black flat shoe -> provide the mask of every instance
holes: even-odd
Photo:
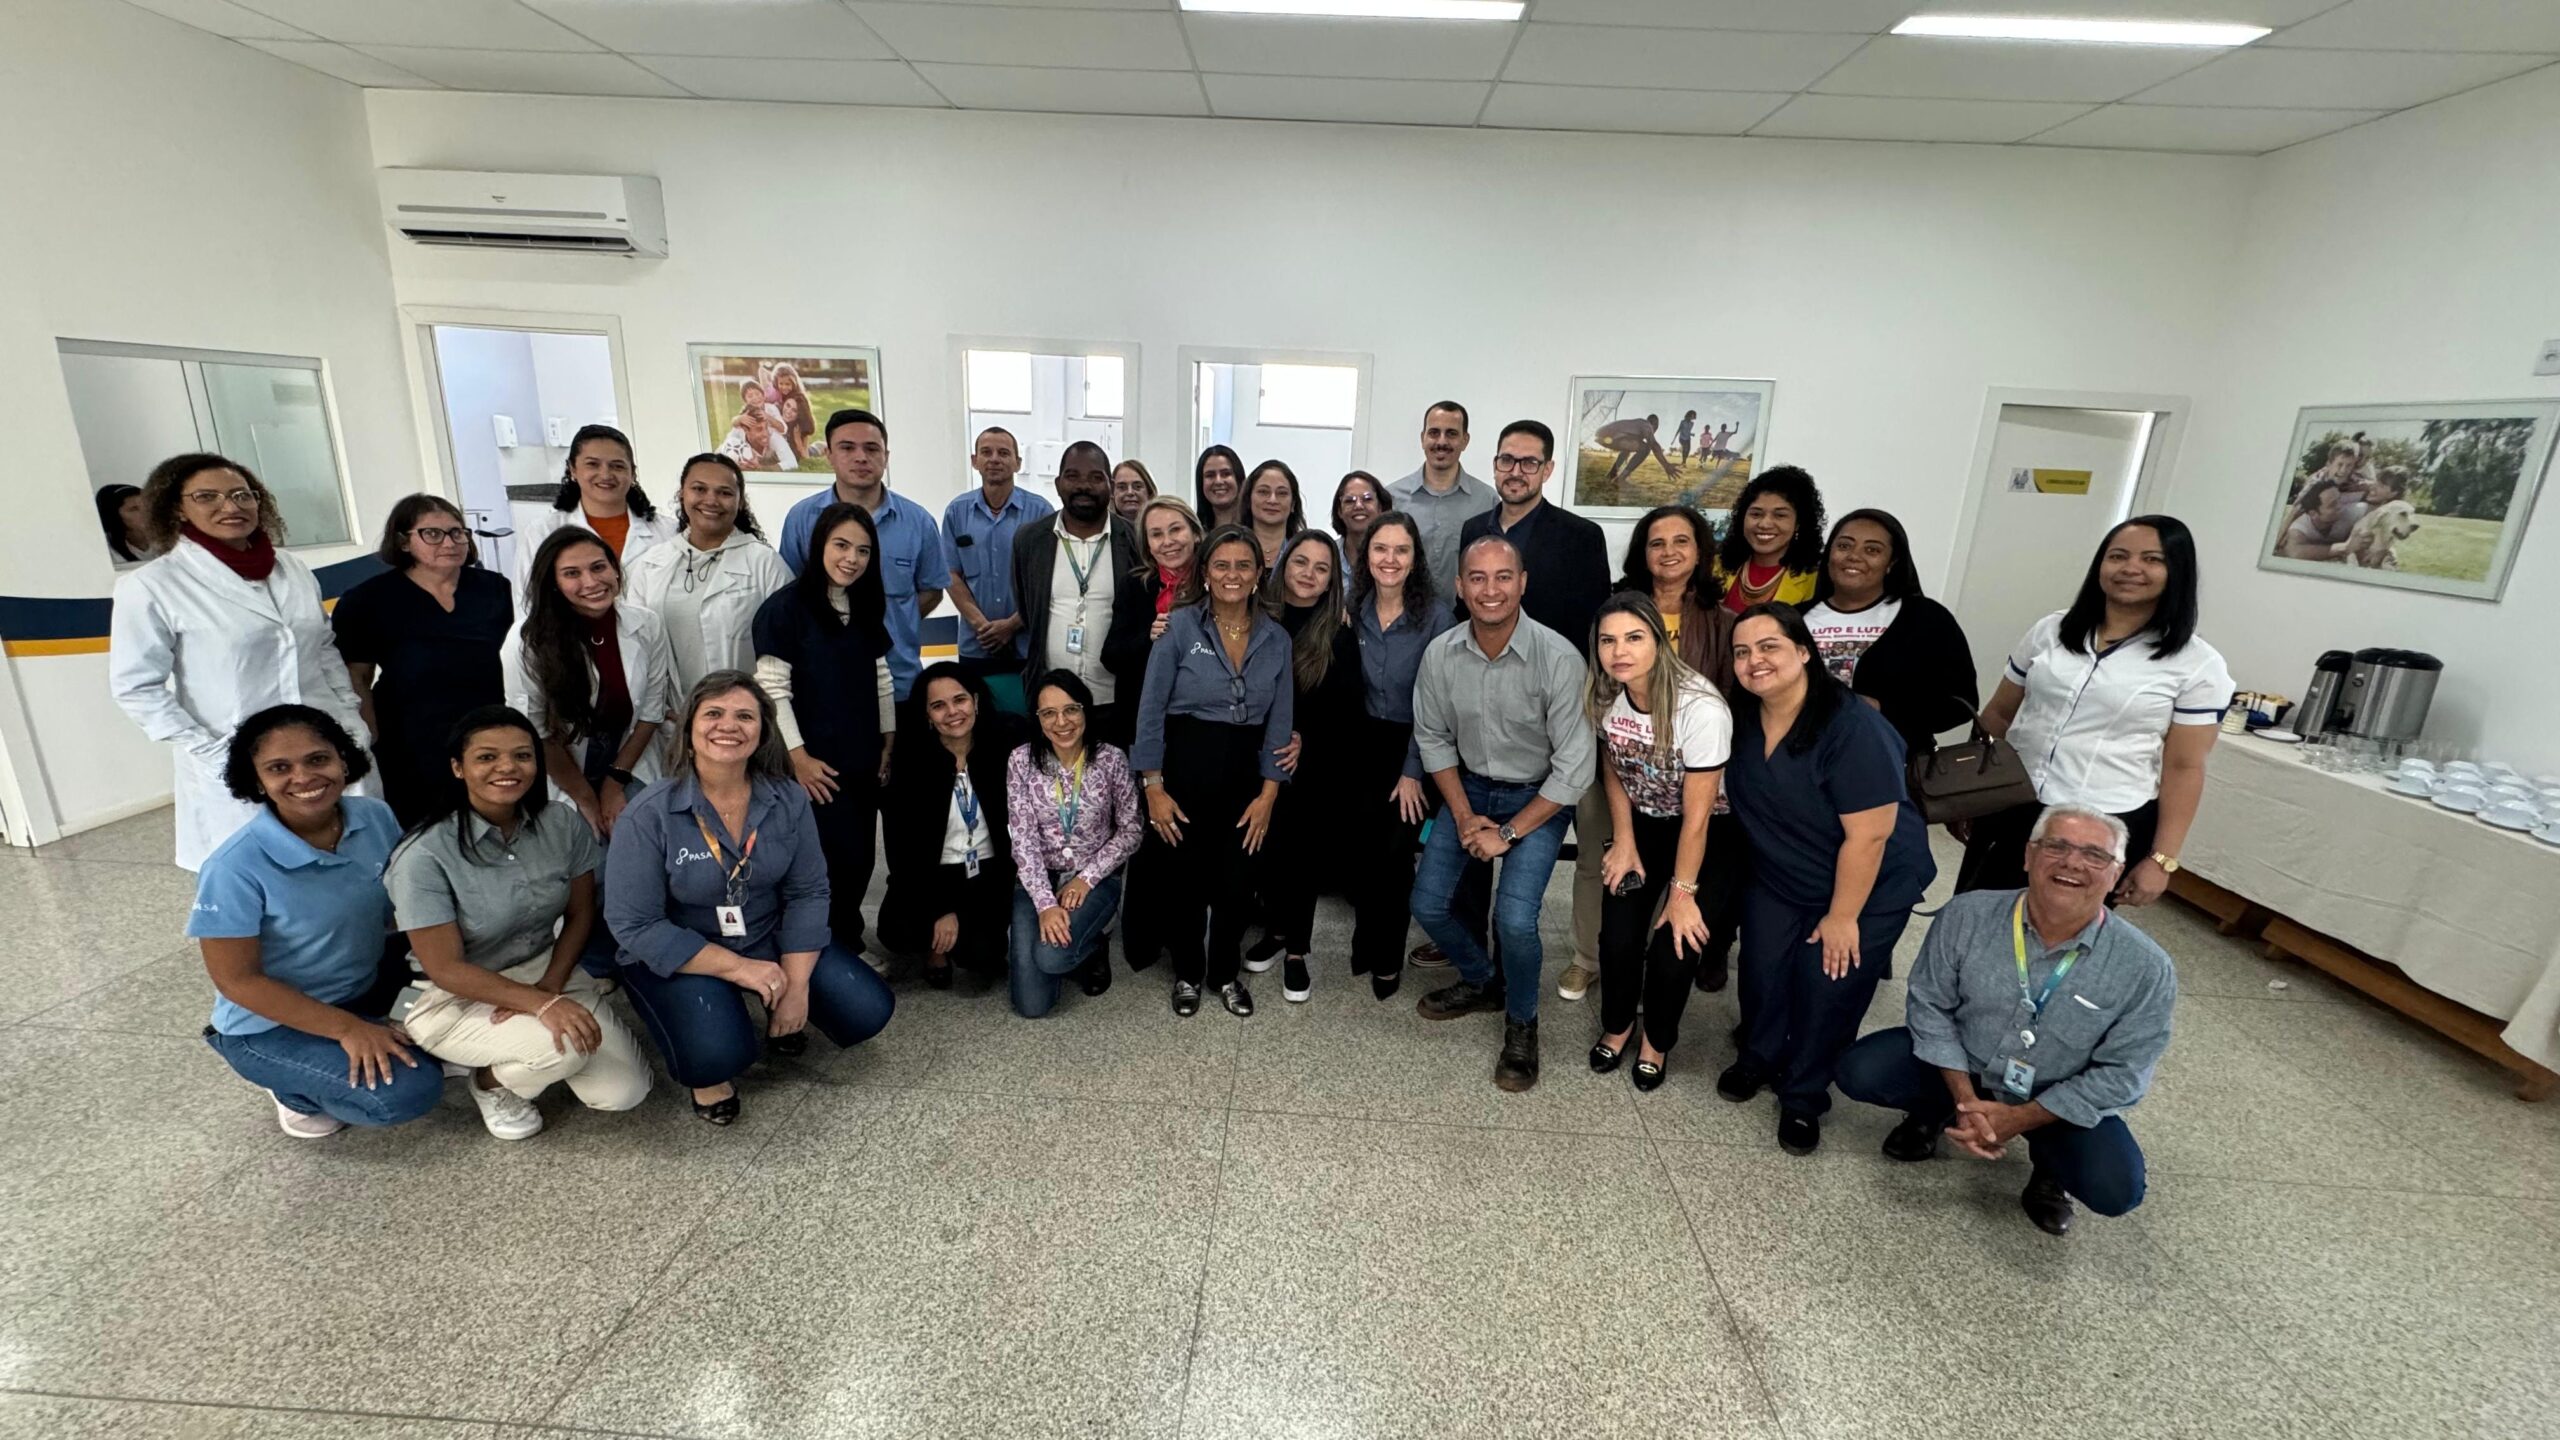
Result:
[[[784,1034],[767,1036],[767,1049],[770,1055],[785,1058],[798,1058],[804,1056],[808,1047],[807,1032],[803,1030]]]
[[[725,1127],[731,1125],[738,1119],[741,1109],[739,1096],[734,1092],[730,1096],[708,1104],[698,1101],[691,1104],[697,1118],[713,1125]]]
[[[938,990],[950,990],[953,984],[953,968],[947,959],[937,958],[927,961],[923,968],[923,977],[929,986]]]
[[[1729,952],[1717,951],[1709,954],[1701,960],[1694,978],[1694,987],[1698,992],[1713,993],[1723,991],[1729,980]]]
[[[1402,966],[1393,970],[1373,972],[1370,977],[1375,998],[1383,1001],[1394,997],[1400,988],[1402,977]]]
[[[2039,1230],[2058,1238],[2067,1237],[2073,1228],[2075,1209],[2073,1202],[2059,1184],[2049,1179],[2041,1172],[2035,1172],[2021,1195],[2022,1208]]]
[[[1791,1155],[1809,1156],[1819,1147],[1821,1136],[1819,1117],[1799,1112],[1782,1111],[1777,1126],[1777,1137],[1780,1148]]]
[[[1613,1048],[1604,1039],[1593,1044],[1588,1055],[1588,1064],[1595,1074],[1609,1074],[1618,1069],[1624,1057],[1626,1044]]]
[[[1939,1136],[1943,1127],[1938,1121],[1908,1116],[1887,1135],[1880,1148],[1884,1155],[1899,1162],[1914,1163],[1928,1160],[1936,1154]]]
[[[1635,1089],[1640,1092],[1649,1093],[1659,1088],[1667,1077],[1667,1055],[1662,1062],[1650,1062],[1639,1059],[1631,1068],[1631,1081]]]
[[[1078,969],[1077,976],[1082,993],[1088,997],[1097,997],[1109,991],[1112,981],[1108,950],[1098,951],[1094,959]]]
[[[1754,1098],[1766,1085],[1767,1079],[1745,1061],[1738,1060],[1720,1074],[1716,1083],[1717,1094],[1725,1100],[1735,1103],[1744,1103]]]
[[[1201,1004],[1201,986],[1185,982],[1176,982],[1171,991],[1171,1004],[1173,1012],[1179,1017],[1189,1017],[1196,1014]]]

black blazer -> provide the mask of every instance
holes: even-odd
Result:
[[[948,752],[929,737],[922,744],[897,746],[881,807],[883,850],[893,883],[930,887],[935,884],[952,798],[954,771]],[[993,853],[981,857],[981,868],[1011,865],[1008,823],[1007,766],[1010,755],[1027,737],[1020,721],[1004,712],[982,711],[966,766],[990,836]],[[932,914],[951,913],[948,905]]]
[[[1597,523],[1544,500],[1508,536],[1521,550],[1528,578],[1522,609],[1530,618],[1562,635],[1581,655],[1588,656],[1591,622],[1610,592],[1611,574],[1603,532]],[[1460,553],[1481,536],[1497,534],[1498,506],[1467,521],[1461,529]],[[1456,594],[1456,577],[1448,577],[1451,593]]]
[[[1857,661],[1851,688],[1857,695],[1874,697],[1882,714],[1903,737],[1909,755],[1925,754],[1934,747],[1936,733],[1970,723],[1979,704],[1979,690],[1969,643],[1954,615],[1937,601],[1916,595],[1904,599],[1894,621]]]
[[[1013,591],[1018,612],[1024,620],[1028,651],[1024,681],[1027,687],[1046,669],[1051,589],[1061,549],[1056,536],[1058,517],[1055,512],[1022,525],[1016,532],[1011,564]],[[1146,654],[1140,650],[1134,670],[1114,662],[1108,638],[1122,629],[1131,610],[1152,605],[1152,592],[1138,596],[1132,577],[1144,560],[1136,531],[1115,513],[1107,519],[1110,544],[1097,563],[1111,566],[1115,585],[1110,615],[1089,622],[1088,645],[1102,645],[1102,662],[1119,684],[1133,686],[1142,682]]]
[[[1151,655],[1156,602],[1161,589],[1161,572],[1150,559],[1133,571],[1124,571],[1118,578],[1110,629],[1104,643],[1103,662],[1122,689],[1120,703],[1132,710]]]

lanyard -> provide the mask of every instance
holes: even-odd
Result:
[[[2041,994],[2031,994],[2023,928],[2024,900],[2023,894],[2013,909],[2013,946],[2022,1000],[2030,1009],[2032,1018],[2038,1018],[2060,983],[2086,951],[2086,947],[2075,945],[2056,967],[2044,985]]]
[[[1079,562],[1076,546],[1072,537],[1061,526],[1057,534],[1077,584],[1079,599],[1089,595],[1090,578],[1103,544],[1108,538],[1108,533],[1092,540],[1093,549],[1090,555]]]
[[[1084,780],[1085,758],[1081,753],[1072,767],[1062,768],[1055,781],[1058,809],[1063,839],[1071,844],[1084,798]]]
[[[697,827],[709,848],[716,865],[724,868],[726,894],[730,904],[739,903],[739,898],[743,892],[743,880],[748,870],[759,832],[752,828],[744,844],[739,861],[733,867],[727,864],[721,843],[710,830],[706,821],[696,812]]]
[[[967,838],[967,863],[974,869],[979,859],[976,837],[981,809],[964,769],[955,777],[954,796]]]

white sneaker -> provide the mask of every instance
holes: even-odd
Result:
[[[468,1088],[481,1113],[488,1132],[495,1138],[512,1141],[529,1138],[541,1132],[544,1122],[541,1114],[534,1104],[504,1086],[483,1090],[475,1082]]]
[[[276,1102],[277,1119],[281,1130],[289,1136],[304,1139],[327,1138],[344,1128],[344,1122],[326,1114],[306,1114],[288,1107],[279,1098]]]

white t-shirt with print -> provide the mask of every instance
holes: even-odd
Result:
[[[1622,690],[1604,716],[1600,733],[1606,759],[1637,812],[1662,819],[1680,815],[1685,774],[1720,769],[1729,758],[1733,726],[1727,703],[1705,679],[1695,677],[1682,688],[1674,714],[1673,766],[1666,768],[1656,764],[1654,716],[1635,708]]]
[[[1804,617],[1826,669],[1844,685],[1852,682],[1859,659],[1888,629],[1900,613],[1900,599],[1882,600],[1856,612],[1838,612],[1826,601],[1806,610]]]

